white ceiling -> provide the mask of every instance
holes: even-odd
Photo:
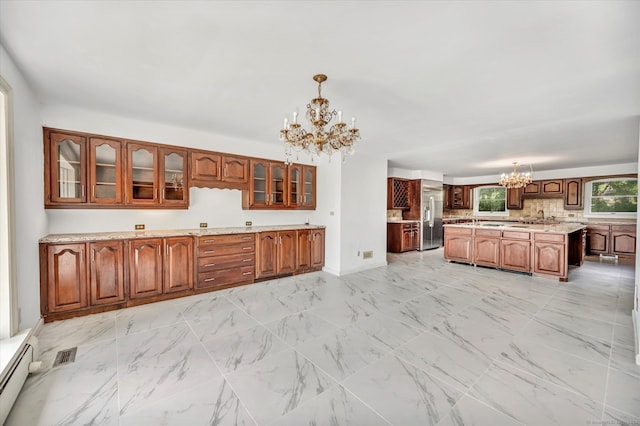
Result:
[[[636,162],[638,157],[638,129],[640,113],[640,1],[343,1],[0,1],[0,40],[44,102],[75,106],[277,144],[283,117],[297,108],[301,113],[317,91],[311,76],[320,72],[329,75],[322,94],[348,118],[355,114],[362,135],[358,153],[385,156],[393,167],[430,170],[454,177],[489,175],[508,171],[512,161],[533,165],[534,171]]]

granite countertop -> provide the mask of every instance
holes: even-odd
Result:
[[[416,223],[421,222],[418,220],[388,220],[387,223]]]
[[[490,229],[516,231],[543,232],[568,234],[586,228],[586,225],[578,223],[537,224],[534,224],[495,222],[486,221],[488,222],[453,224],[444,224],[445,227],[475,228],[480,229]]]
[[[121,239],[150,238],[159,237],[186,236],[201,236],[227,234],[237,234],[287,230],[312,229],[325,228],[325,226],[306,224],[301,224],[297,225],[285,225],[263,226],[241,227],[202,228],[190,229],[158,230],[129,231],[90,233],[56,234],[50,234],[39,239],[39,243],[57,243],[76,242],[99,241]]]

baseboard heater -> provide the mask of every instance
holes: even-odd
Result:
[[[37,352],[37,339],[32,337],[27,342],[11,367],[9,371],[0,384],[0,424],[4,424],[7,417],[20,392],[25,381],[29,373],[39,368],[39,363],[33,362]]]

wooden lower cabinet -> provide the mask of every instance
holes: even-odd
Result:
[[[255,274],[255,234],[229,234],[198,237],[197,274],[198,278],[196,285],[198,289],[216,289],[225,288],[238,283],[249,283],[253,281]]]
[[[61,243],[40,243],[40,273],[41,313],[46,322],[110,310],[249,283],[256,279],[321,270],[324,265],[325,231],[321,228],[197,236],[156,237]]]
[[[501,268],[517,271],[527,272],[531,272],[531,243],[529,233],[519,232],[514,232],[509,235],[504,230],[500,250],[501,250],[500,265]],[[515,239],[510,239],[509,237],[513,237]]]
[[[497,230],[476,230],[476,234],[474,239],[473,260],[473,264],[492,267],[500,267],[500,239],[501,231]]]
[[[45,245],[41,253],[41,260],[45,262],[46,279],[49,284],[46,289],[46,297],[42,296],[43,307],[49,312],[55,313],[76,310],[87,307],[88,303],[86,279],[87,275],[86,262],[86,246],[83,242],[75,244],[57,244]]]
[[[444,237],[444,256],[446,260],[457,261],[468,263],[472,263],[472,244],[473,238],[472,234],[473,228],[445,228]]]
[[[567,235],[559,234],[534,233],[533,268],[533,273],[552,275],[562,277],[566,275],[567,262],[566,253],[567,247],[566,243]]]
[[[611,225],[600,224],[596,225],[587,225],[587,254],[618,255],[616,256],[632,258],[636,256],[636,225]]]
[[[310,230],[306,229],[297,231],[297,244],[296,248],[297,252],[296,259],[296,272],[305,272],[317,270],[320,270],[324,264],[324,253],[325,249],[324,238],[324,229],[316,229]]]
[[[122,241],[101,241],[88,243],[90,260],[89,277],[89,282],[90,302],[92,306],[109,304],[123,302],[125,298],[124,253],[124,245]]]
[[[129,269],[130,289],[129,298],[134,299],[144,297],[156,296],[162,294],[163,269],[162,268],[162,239],[159,238],[155,239],[151,239],[133,240],[129,242]]]
[[[419,222],[415,222],[403,223],[387,223],[387,252],[398,253],[414,250],[418,250],[420,246],[420,231]]]
[[[296,243],[297,243],[296,230],[291,231],[279,231],[261,232],[258,234],[256,251],[256,278],[262,278],[282,274],[292,273],[296,271],[296,256],[297,252]]]

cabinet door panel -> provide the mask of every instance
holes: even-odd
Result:
[[[303,193],[302,206],[307,209],[316,209],[316,166],[303,166],[303,172],[304,184]]]
[[[565,245],[563,244],[546,243],[536,242],[534,246],[534,272],[562,276],[565,274],[566,265],[565,254]]]
[[[598,254],[602,253],[605,254],[609,252],[609,231],[589,230],[587,236],[588,249],[589,253],[594,253]]]
[[[186,181],[187,159],[187,152],[182,150],[162,149],[160,152],[160,177],[161,197],[160,202],[164,205],[188,205],[188,190],[184,189],[189,187]]]
[[[564,186],[564,208],[567,210],[583,210],[583,195],[582,189],[583,187],[581,179],[565,179]]]
[[[124,255],[123,244],[120,240],[115,242],[109,241],[107,242],[93,242],[89,244],[90,258],[90,297],[91,305],[98,305],[116,303],[125,301],[124,273]]]
[[[500,267],[500,238],[494,238],[476,237],[474,241],[474,264],[497,267]]]
[[[311,267],[316,268],[324,266],[325,256],[325,231],[322,229],[317,229],[311,231]]]
[[[222,158],[223,164],[223,173],[222,180],[226,182],[241,183],[248,184],[248,160],[243,158],[225,156]]]
[[[91,184],[90,203],[109,204],[122,204],[123,174],[122,161],[122,142],[117,140],[113,140],[97,138],[91,138],[89,145],[89,175]]]
[[[164,240],[165,252],[165,257],[163,262],[164,268],[164,282],[163,289],[164,293],[169,293],[193,288],[194,277],[193,258],[193,240],[189,237],[178,237],[174,238],[168,238]]]
[[[130,298],[134,299],[137,298],[158,295],[162,293],[162,239],[148,239],[144,240],[134,240],[129,243],[129,262]]]
[[[278,206],[282,207],[287,205],[287,182],[286,177],[287,173],[286,166],[282,163],[271,163],[270,168],[270,204],[274,206]]]
[[[256,249],[256,277],[264,277],[274,275],[277,273],[277,256],[276,245],[278,236],[276,232],[262,232],[258,234],[258,243]]]
[[[296,231],[282,231],[278,233],[278,273],[290,273],[296,271]]]
[[[501,267],[507,269],[526,272],[530,272],[531,245],[529,241],[506,240],[502,239],[501,242]]]
[[[542,182],[541,189],[541,193],[544,195],[561,195],[563,192],[563,179],[557,180],[547,180]]]
[[[523,206],[522,193],[522,188],[509,188],[505,191],[507,191],[507,209],[517,210],[518,209],[522,210]]]
[[[636,251],[636,237],[635,233],[612,232],[611,236],[612,250],[612,254],[629,255],[634,255]]]
[[[86,194],[86,139],[83,137],[58,133],[50,133],[50,161],[51,201],[55,203],[85,203],[87,199]]]
[[[288,181],[289,189],[288,194],[289,206],[293,207],[297,207],[303,204],[304,195],[303,174],[303,166],[294,164],[288,166]]]
[[[127,143],[127,166],[128,170],[127,179],[126,196],[128,204],[150,205],[157,204],[159,200],[158,189],[158,171],[157,148],[152,146],[143,145],[132,143]]]
[[[472,238],[469,236],[461,236],[453,235],[447,236],[445,231],[445,242],[444,246],[445,258],[448,260],[460,261],[462,262],[471,263],[472,259]]]
[[[268,205],[270,196],[269,189],[269,162],[257,161],[251,160],[251,177],[250,192],[249,194],[250,198],[249,205],[250,207],[261,206],[263,207]]]
[[[311,263],[311,234],[309,230],[298,230],[297,233],[298,239],[297,244],[296,267],[297,270],[303,270],[309,268]]]
[[[221,157],[219,154],[199,152],[191,152],[191,179],[198,180],[217,181],[221,180]]]
[[[48,312],[61,312],[74,310],[86,307],[88,306],[87,294],[86,255],[86,249],[85,244],[63,244],[59,245],[50,245],[47,247],[48,283]]]

